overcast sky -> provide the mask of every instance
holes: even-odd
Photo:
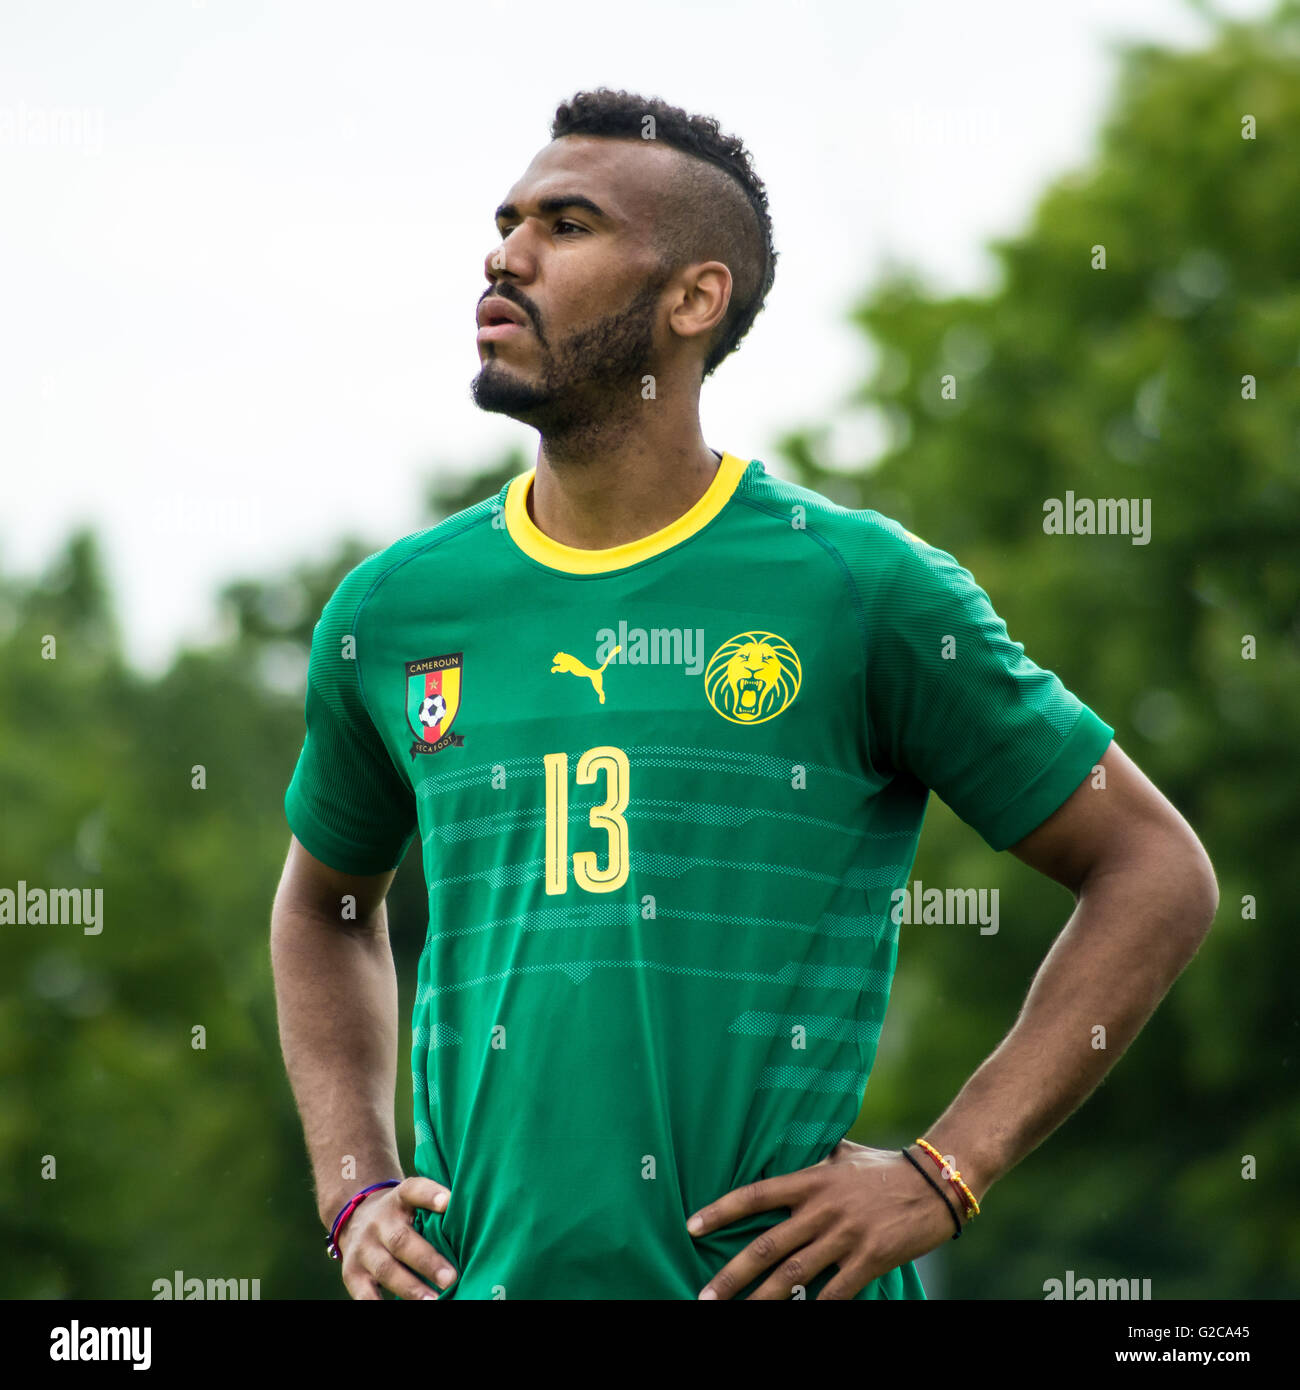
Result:
[[[535,452],[535,432],[474,408],[467,389],[478,365],[473,322],[496,205],[543,143],[557,102],[586,87],[624,87],[711,115],[744,139],[768,188],[779,258],[776,286],[745,344],[704,387],[701,422],[712,447],[761,458],[782,429],[830,416],[864,373],[867,349],[845,320],[849,306],[890,260],[913,263],[941,290],[987,287],[986,239],[1019,230],[1044,183],[1087,158],[1115,76],[1114,41],[1132,36],[1197,46],[1206,32],[1186,0],[939,0],[933,3],[690,3],[449,6],[405,0],[119,0],[2,0],[0,33],[0,568],[38,570],[79,521],[99,529],[133,664],[156,671],[180,642],[212,638],[217,585],[236,574],[276,574],[352,529],[378,548],[420,527],[422,485],[434,469],[469,470],[514,441]],[[1219,8],[1244,17],[1269,11],[1259,0],[1232,0]]]

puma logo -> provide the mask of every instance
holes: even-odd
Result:
[[[590,679],[600,704],[605,704],[605,694],[603,688],[603,674],[609,662],[621,650],[621,646],[616,645],[599,668],[594,670],[570,654],[563,652],[557,652],[554,657],[554,663],[550,670],[552,674],[565,672]]]

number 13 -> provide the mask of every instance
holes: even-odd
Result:
[[[623,749],[601,745],[582,754],[577,763],[576,782],[583,785],[593,784],[599,772],[606,773],[606,802],[590,810],[590,824],[594,829],[604,828],[609,836],[608,865],[602,872],[597,866],[597,855],[590,851],[573,853],[573,875],[579,887],[590,892],[611,892],[623,886],[628,876],[628,827],[623,815],[629,799],[629,761]],[[568,891],[568,756],[564,752],[544,756],[546,787],[546,893],[561,894]]]

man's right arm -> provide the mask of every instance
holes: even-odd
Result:
[[[299,1109],[314,1173],[318,1210],[326,1228],[347,1198],[368,1184],[401,1174],[395,1135],[394,1110],[398,1016],[397,983],[387,929],[386,896],[395,873],[360,876],[343,874],[315,859],[294,836],[272,910],[271,949],[281,1044],[289,1077]],[[343,1177],[344,1163],[350,1156],[355,1177]]]
[[[315,1179],[318,1212],[325,1228],[354,1193],[378,1181],[401,1176],[394,1121],[398,1023],[397,980],[388,936],[385,898],[396,871],[370,875],[344,874],[315,859],[294,836],[272,909],[271,951],[282,1052],[302,1121]],[[432,1279],[450,1266],[436,1248],[416,1235],[411,1224],[416,1207],[432,1208],[446,1189],[427,1178],[407,1178],[400,1188],[377,1191],[357,1208],[340,1239],[345,1284],[354,1297],[379,1297],[378,1284],[406,1298],[423,1298],[430,1291],[409,1272],[412,1268]]]

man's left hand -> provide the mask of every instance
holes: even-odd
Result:
[[[761,1211],[789,1208],[789,1218],[759,1235],[708,1282],[700,1299],[730,1299],[769,1269],[771,1274],[748,1298],[763,1300],[789,1300],[795,1287],[805,1287],[833,1262],[839,1269],[817,1296],[819,1300],[851,1299],[874,1279],[935,1248],[954,1235],[953,1218],[936,1193],[898,1150],[881,1150],[842,1140],[826,1159],[811,1167],[737,1188],[697,1212],[687,1224],[692,1235],[705,1234]],[[960,1214],[959,1197],[950,1196]]]

